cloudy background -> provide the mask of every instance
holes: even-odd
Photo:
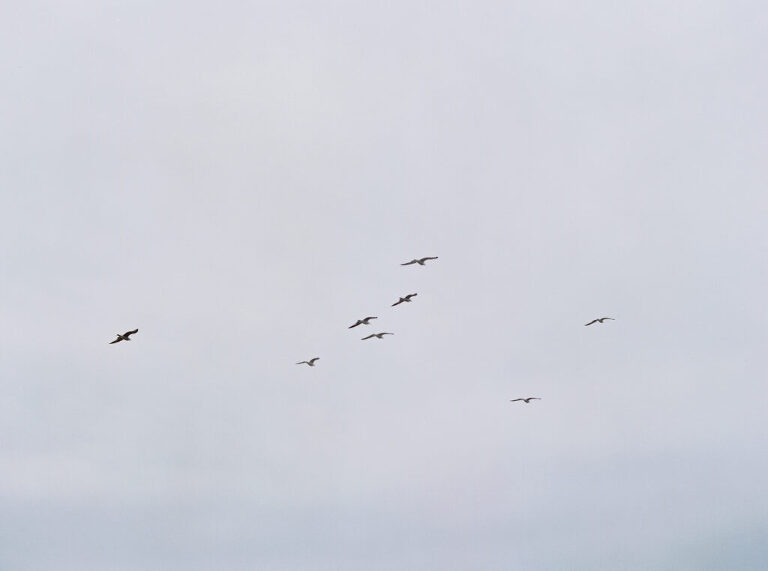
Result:
[[[9,2],[0,21],[0,569],[12,571],[299,570],[765,570],[768,557],[768,460],[766,360],[766,176],[768,9],[759,1],[342,2],[324,1],[145,2],[137,1]],[[440,256],[427,267],[398,265],[415,256]],[[137,327],[133,342],[108,345],[116,333]],[[380,317],[369,327],[346,328],[365,314]],[[390,308],[399,295],[419,292],[413,303]],[[394,331],[392,338],[360,342],[373,331]],[[582,324],[604,314],[617,320],[586,328]],[[508,402],[519,396],[540,396],[529,405]],[[293,363],[320,355],[314,369]]]

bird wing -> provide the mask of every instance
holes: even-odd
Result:
[[[399,304],[403,303],[403,299],[401,299],[399,300],[393,304],[392,303],[392,307],[399,305]]]
[[[369,320],[373,319],[377,319],[377,317],[375,316],[367,316],[369,317],[365,317],[363,320],[364,323],[368,321]]]
[[[356,323],[348,327],[349,329],[353,328],[363,323],[361,320],[358,320]]]
[[[394,333],[388,332],[384,332],[380,333],[380,335],[394,335]]]
[[[134,329],[136,330],[129,331],[123,334],[123,336],[127,337],[138,332],[138,329]]]
[[[108,344],[113,344],[118,342],[122,340],[119,336],[118,338]]]
[[[415,263],[418,263],[418,260],[415,259],[409,262],[400,264],[400,265],[404,266],[409,265],[411,265]]]
[[[300,361],[302,362],[298,362],[295,364],[309,364],[308,361]]]
[[[439,258],[437,257],[425,257],[420,260],[422,262],[424,262],[428,260],[434,260]]]
[[[313,365],[315,361],[319,360],[319,357],[314,357],[316,358],[312,358],[309,362],[310,366],[312,363]]]
[[[511,399],[510,402],[515,402],[524,400],[526,400],[522,398],[518,398],[516,399]]]
[[[365,337],[360,340],[366,340],[376,336],[375,334],[371,334],[371,335]]]
[[[597,322],[599,321],[596,319],[584,325],[587,326],[591,325]]]
[[[411,294],[409,294],[406,296],[405,297],[406,300],[410,300],[413,296],[414,297],[418,295],[415,293]]]

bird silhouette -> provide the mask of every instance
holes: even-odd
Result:
[[[393,307],[405,302],[411,302],[413,297],[417,296],[417,293],[412,293],[414,294],[409,294],[404,297],[400,297],[398,301],[391,305]]]
[[[382,339],[384,335],[394,335],[394,333],[384,332],[380,332],[382,333],[375,333],[365,337],[360,340],[366,340],[375,337],[379,339]]]
[[[541,398],[537,397],[528,397],[526,398],[519,398],[510,400],[510,402],[524,401],[527,405],[532,400],[541,400]]]
[[[358,326],[362,324],[368,325],[370,324],[370,320],[376,319],[378,318],[374,316],[370,316],[362,319],[358,319],[357,322],[347,328],[353,328]]]
[[[426,261],[431,260],[435,260],[439,258],[437,257],[425,257],[418,259],[414,259],[408,262],[400,264],[400,265],[405,266],[415,264],[417,264],[421,266],[424,266]]]
[[[119,343],[117,342],[124,341],[130,341],[130,336],[138,332],[138,329],[134,329],[136,330],[129,331],[123,334],[117,333],[117,338],[113,341],[108,344],[110,344]]]
[[[588,326],[598,322],[602,324],[605,320],[615,320],[615,319],[608,317],[601,317],[603,318],[598,318],[593,320],[584,326]]]
[[[314,367],[317,360],[319,360],[319,357],[315,357],[307,361],[302,361],[295,364],[306,364],[311,367]]]

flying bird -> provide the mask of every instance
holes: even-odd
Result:
[[[424,266],[426,261],[431,260],[435,260],[439,258],[437,257],[426,257],[418,259],[414,259],[408,262],[400,264],[403,266],[411,265],[413,264],[417,264],[421,266]]]
[[[353,328],[362,324],[368,325],[370,324],[370,320],[377,319],[377,317],[373,316],[369,316],[362,319],[358,319],[357,322],[347,328]]]
[[[307,361],[302,361],[295,364],[306,364],[311,367],[314,367],[317,360],[319,360],[319,357],[315,357]]]
[[[136,330],[129,331],[123,334],[117,333],[117,338],[113,341],[108,344],[110,344],[119,343],[117,342],[124,341],[130,341],[130,336],[138,332],[138,329],[134,329]]]
[[[404,297],[400,297],[398,301],[396,303],[392,304],[392,308],[393,307],[405,302],[411,302],[412,300],[411,298],[415,297],[418,293],[412,293],[414,294],[409,294]]]
[[[379,339],[382,339],[384,335],[392,335],[395,333],[384,332],[380,332],[382,333],[375,333],[365,337],[360,340],[366,340],[375,337]]]
[[[615,320],[614,318],[606,317],[601,317],[603,318],[598,318],[593,320],[584,326],[588,326],[598,322],[602,324],[605,320]]]
[[[527,405],[532,400],[541,400],[541,398],[537,397],[529,397],[527,398],[523,398],[511,399],[510,402],[524,401]]]

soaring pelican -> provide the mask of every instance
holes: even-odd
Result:
[[[365,337],[360,340],[366,340],[375,337],[379,339],[382,339],[384,335],[392,335],[395,333],[384,332],[380,332],[382,333],[375,333]]]
[[[134,329],[136,330],[129,331],[121,335],[121,334],[117,333],[117,338],[113,341],[108,344],[110,344],[119,343],[117,342],[124,341],[130,341],[130,336],[138,332],[138,329]]]
[[[426,257],[418,259],[414,259],[408,262],[400,264],[403,266],[411,265],[413,264],[417,264],[421,266],[424,266],[426,261],[431,260],[435,260],[439,258],[437,257]]]
[[[405,302],[411,302],[413,297],[417,296],[417,293],[412,293],[414,294],[409,294],[404,297],[400,297],[398,301],[396,303],[392,304],[392,308],[393,307]]]
[[[598,322],[602,324],[605,320],[615,320],[614,318],[606,317],[601,317],[603,318],[598,318],[593,320],[584,326],[588,326]]]
[[[373,316],[369,316],[362,319],[358,319],[357,322],[347,328],[353,328],[362,324],[368,325],[370,324],[370,320],[377,319],[377,317]]]

